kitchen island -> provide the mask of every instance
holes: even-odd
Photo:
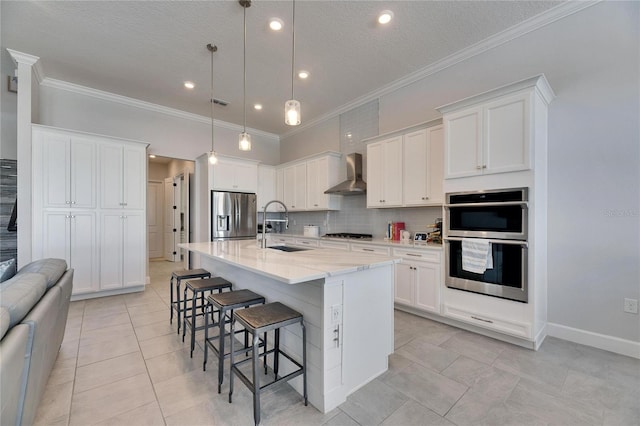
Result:
[[[197,265],[233,282],[234,289],[249,289],[264,296],[268,302],[279,301],[303,314],[307,330],[307,361],[309,402],[325,414],[345,401],[347,396],[387,370],[389,356],[393,351],[394,264],[401,260],[392,257],[360,253],[348,253],[321,248],[292,252],[285,252],[271,248],[261,249],[255,240],[241,240],[183,244],[179,246],[192,252]],[[281,331],[280,345],[298,361],[302,359],[301,327],[294,325]],[[295,368],[282,357],[280,369],[283,376]],[[298,392],[302,394],[302,377],[289,381]]]

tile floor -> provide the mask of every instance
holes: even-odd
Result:
[[[324,415],[311,406],[304,407],[298,394],[284,383],[265,392],[262,401],[262,425],[576,425],[640,425],[640,360],[630,358],[552,338],[546,340],[540,351],[535,352],[401,312],[395,311],[395,352],[390,358],[390,368],[386,373],[353,394],[338,408]],[[175,265],[168,262],[151,262],[151,284],[145,292],[72,303],[63,345],[37,414],[36,424],[70,425],[249,425],[253,423],[250,393],[238,380],[233,404],[228,404],[226,394],[217,395],[216,361],[210,358],[206,372],[202,371],[203,352],[198,346],[191,360],[187,343],[183,344],[168,320],[169,276]]]

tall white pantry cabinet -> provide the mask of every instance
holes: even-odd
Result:
[[[143,290],[146,280],[146,143],[84,133],[38,125],[32,125],[33,151],[33,259],[52,257],[65,259],[70,267],[74,269],[73,298],[80,299]]]

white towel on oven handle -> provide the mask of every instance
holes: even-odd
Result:
[[[493,269],[493,263],[491,243],[489,240],[476,238],[462,238],[462,269],[466,271],[478,274],[484,274],[487,269]]]

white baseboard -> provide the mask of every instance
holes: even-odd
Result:
[[[637,342],[601,334],[552,323],[547,323],[547,335],[569,341],[605,350],[634,358],[640,359],[640,342]]]

